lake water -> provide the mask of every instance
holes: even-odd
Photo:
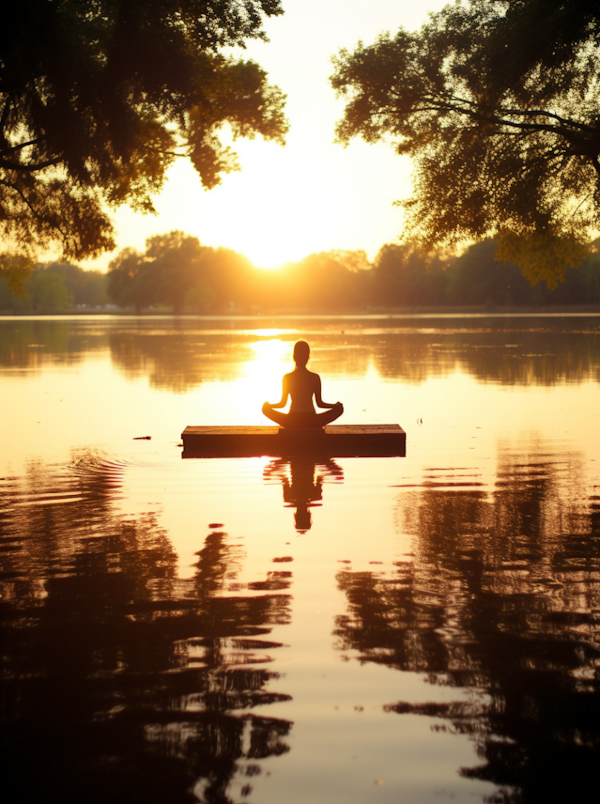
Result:
[[[445,316],[268,319],[76,318],[0,319],[0,601],[2,636],[2,791],[6,802],[253,802],[257,804],[355,804],[369,803],[582,801],[587,783],[597,786],[600,742],[600,316],[565,317]],[[278,398],[294,341],[301,337],[312,343],[311,368],[322,375],[324,399],[346,404],[342,423],[398,423],[407,431],[407,457],[289,461],[269,458],[181,460],[180,432],[189,424],[266,424],[259,407]]]

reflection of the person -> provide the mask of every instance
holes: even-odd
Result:
[[[327,477],[338,482],[343,482],[343,470],[333,459],[317,462],[309,457],[281,458],[273,460],[265,467],[263,475],[265,479],[278,478],[282,481],[284,504],[288,507],[295,507],[294,519],[296,530],[300,533],[304,533],[311,529],[312,524],[311,507],[321,505],[323,483]]]

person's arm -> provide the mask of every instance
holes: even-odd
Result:
[[[284,375],[282,382],[282,395],[281,399],[278,403],[272,404],[267,402],[265,403],[268,407],[277,409],[286,406],[289,395],[289,386],[288,375]]]
[[[328,409],[332,409],[341,404],[340,402],[332,403],[327,403],[322,400],[321,395],[321,382],[319,374],[314,374],[315,380],[315,388],[314,393],[316,405],[320,408]]]

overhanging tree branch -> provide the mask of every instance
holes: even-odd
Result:
[[[337,128],[337,140],[344,144],[357,135],[369,142],[388,140],[400,154],[408,154],[414,161],[413,196],[405,202],[405,235],[427,248],[488,236],[496,237],[534,283],[543,277],[551,286],[564,277],[565,266],[579,262],[591,237],[600,227],[600,39],[600,11],[590,5],[553,0],[460,0],[439,12],[416,34],[400,30],[395,37],[383,34],[372,46],[359,45],[354,52],[342,51],[334,59],[335,71],[330,81],[338,94],[348,99],[345,113]],[[547,13],[556,13],[563,24],[559,27],[547,26]],[[526,53],[514,43],[532,42]]]
[[[127,203],[136,208],[148,208],[151,195],[159,191],[172,160],[182,155],[177,144],[186,142],[202,182],[208,187],[218,184],[228,168],[216,133],[227,123],[241,136],[259,135],[283,143],[287,129],[282,92],[268,84],[266,73],[255,63],[221,55],[224,47],[243,46],[248,39],[264,38],[263,18],[282,14],[280,0],[223,0],[208,4],[203,0],[164,0],[133,5],[127,0],[97,0],[83,8],[79,0],[30,0],[4,8],[3,26],[11,34],[0,38],[0,229],[32,251],[57,244],[65,257],[81,259],[113,246],[113,227],[103,208]],[[44,192],[54,184],[56,168],[60,168],[60,191]],[[36,195],[41,205],[26,203]]]
[[[49,167],[57,166],[63,162],[62,158],[58,157],[44,161],[45,162],[31,164],[15,163],[9,161],[1,157],[0,158],[0,168],[13,171],[19,171],[29,173],[33,173],[37,171],[43,170]]]

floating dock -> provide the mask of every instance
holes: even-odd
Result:
[[[376,425],[330,425],[320,429],[288,429],[275,426],[237,426],[227,427],[205,426],[187,426],[182,434],[183,448],[183,458],[236,457],[256,457],[260,456],[281,457],[371,457],[406,456],[406,433],[397,423]]]

